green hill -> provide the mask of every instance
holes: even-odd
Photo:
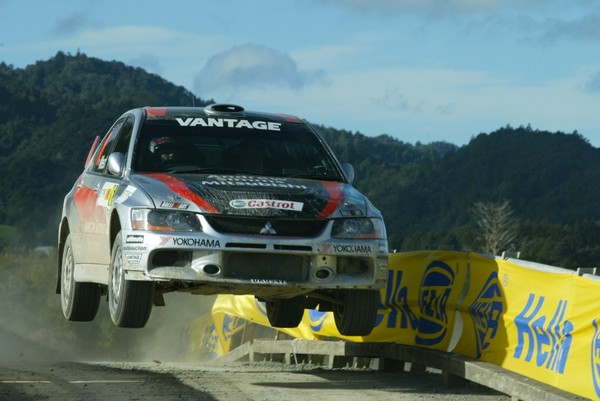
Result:
[[[526,127],[505,127],[488,134],[479,134],[463,147],[441,142],[426,144],[409,144],[385,135],[373,137],[327,127],[317,126],[341,160],[352,162],[356,170],[355,186],[365,193],[384,214],[391,248],[399,250],[430,249],[438,248],[480,251],[484,249],[473,207],[477,202],[490,203],[508,201],[519,228],[517,238],[506,250],[521,250],[523,258],[565,267],[592,266],[600,263],[600,210],[594,203],[599,197],[600,151],[575,132],[571,134],[543,132]],[[101,135],[124,110],[143,105],[205,105],[213,101],[201,100],[184,88],[173,85],[160,77],[115,61],[107,62],[81,54],[71,55],[58,53],[54,58],[20,69],[0,63],[0,192],[0,225],[18,227],[22,236],[34,245],[54,243],[63,198],[80,172],[89,147],[96,135]],[[0,235],[0,248],[8,243]]]

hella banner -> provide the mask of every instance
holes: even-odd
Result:
[[[277,329],[292,337],[314,340],[335,338],[360,342],[390,342],[436,349],[455,353],[493,363],[506,369],[584,397],[600,399],[600,278],[586,275],[582,277],[569,270],[513,259],[505,259],[468,252],[430,251],[390,254],[390,267],[387,285],[381,292],[380,306],[375,328],[370,335],[362,337],[344,337],[337,331],[332,313],[307,310],[298,329]],[[246,321],[269,328],[264,304],[249,296],[222,295],[217,297],[212,313],[215,333],[205,336],[213,348],[215,355],[221,355],[240,345],[242,340],[237,334]]]

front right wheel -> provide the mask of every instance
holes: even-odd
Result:
[[[380,292],[376,290],[339,290],[336,294],[336,302],[333,308],[334,319],[338,330],[342,335],[353,336],[364,336],[370,334],[375,324],[378,309],[380,301]]]
[[[140,328],[145,326],[149,318],[153,306],[154,284],[152,281],[140,281],[126,280],[123,263],[122,246],[122,236],[119,232],[114,241],[111,257],[111,261],[109,269],[109,275],[108,296],[110,316],[114,324],[119,327],[132,328]]]

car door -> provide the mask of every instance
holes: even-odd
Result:
[[[123,117],[114,124],[98,147],[92,158],[90,165],[78,185],[74,195],[74,199],[79,215],[82,241],[79,260],[83,263],[108,265],[110,258],[110,244],[109,240],[110,226],[110,217],[114,195],[121,183],[122,177],[113,176],[108,172],[107,163],[109,155],[118,148],[122,148],[125,141],[125,149],[130,138],[133,126],[133,117]]]

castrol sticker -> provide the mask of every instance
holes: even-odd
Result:
[[[303,202],[299,202],[284,200],[258,199],[237,199],[229,201],[229,205],[232,207],[238,209],[263,209],[267,208],[274,209],[285,210],[302,211],[303,207]]]

